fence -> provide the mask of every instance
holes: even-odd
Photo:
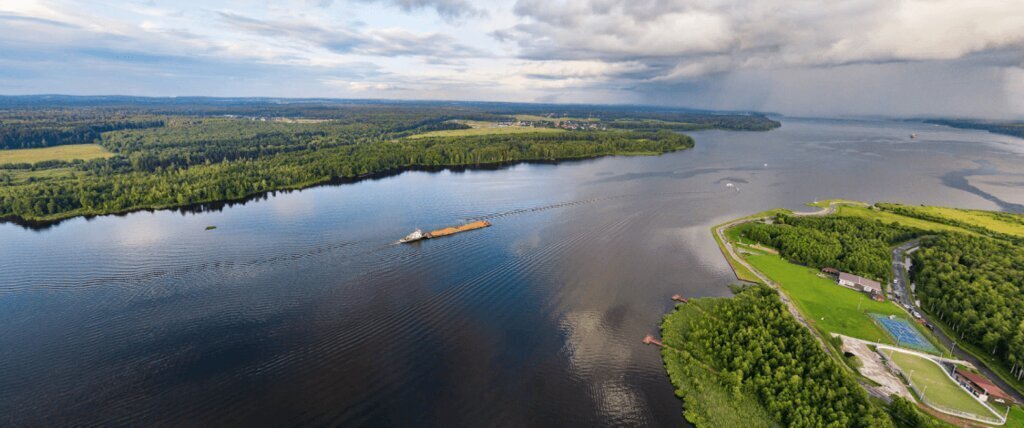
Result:
[[[898,367],[882,352],[882,348],[877,348],[876,351],[881,357],[886,367],[895,374],[905,380],[908,385],[915,393],[923,403],[940,412],[965,419],[984,423],[995,426],[1000,426],[1006,423],[1006,416],[999,416],[998,412],[986,403],[981,402],[982,405],[990,410],[997,417],[988,417],[949,408],[927,400],[926,396],[910,381],[908,376]],[[943,368],[944,373],[946,368]]]

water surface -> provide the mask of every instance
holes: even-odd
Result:
[[[317,187],[198,214],[167,211],[71,220],[40,231],[0,224],[0,425],[109,424],[495,426],[556,425],[684,425],[680,406],[664,373],[657,351],[639,344],[671,306],[669,295],[724,296],[733,277],[710,236],[711,225],[780,205],[794,210],[817,198],[840,198],[1020,211],[1023,207],[1004,195],[1019,194],[1024,178],[1024,140],[981,132],[902,122],[783,119],[783,128],[767,133],[712,131],[695,133],[696,149],[654,157],[615,157],[553,165],[523,164],[499,170],[430,173],[414,172],[355,184]],[[492,228],[410,245],[393,244],[415,227],[430,229],[480,218],[491,220]]]

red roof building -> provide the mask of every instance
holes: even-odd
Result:
[[[983,376],[962,370],[958,368],[954,373],[957,380],[978,397],[986,401],[990,398],[997,402],[1006,403],[1014,401],[1008,394]]]

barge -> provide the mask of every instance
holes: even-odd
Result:
[[[405,237],[399,240],[399,243],[408,243],[418,241],[424,239],[428,239],[442,237],[452,235],[463,232],[484,228],[491,226],[490,222],[481,220],[458,226],[448,227],[424,233],[419,229],[417,229]]]

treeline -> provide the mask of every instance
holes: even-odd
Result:
[[[181,159],[182,163],[165,167],[145,161],[150,153],[162,153],[160,148],[142,150],[133,145],[158,146],[164,143],[159,139],[150,142],[132,140],[116,147],[130,155],[103,160],[93,160],[76,167],[73,174],[17,185],[0,186],[0,217],[27,219],[53,219],[89,214],[105,214],[144,208],[161,208],[241,198],[270,190],[299,188],[319,183],[411,168],[493,164],[532,160],[548,160],[589,157],[627,153],[659,153],[693,147],[691,137],[670,132],[642,133],[623,131],[491,135],[452,138],[446,137],[357,142],[349,144],[345,137],[312,149],[298,150],[281,150],[256,156],[207,162],[211,151],[202,144],[186,145],[187,149],[170,144],[168,157],[154,157],[158,163],[163,159]],[[242,152],[253,149],[253,145],[241,145]],[[144,153],[147,157],[137,158],[136,153]]]
[[[892,427],[892,422],[886,414],[869,402],[867,395],[851,377],[825,352],[808,331],[791,316],[775,292],[763,285],[737,289],[736,297],[717,299],[714,305],[701,305],[699,312],[682,305],[666,318],[662,327],[662,334],[666,347],[662,351],[670,377],[677,381],[689,371],[702,369],[715,373],[721,386],[732,391],[734,399],[740,399],[745,391],[751,393],[779,425],[793,427]],[[701,415],[686,413],[697,426],[718,426],[719,421],[695,420]],[[732,403],[720,403],[728,407]]]
[[[986,130],[990,132],[1024,138],[1024,123],[1014,122],[998,122],[971,120],[960,120],[937,119],[924,121],[927,123],[942,125],[956,128]]]
[[[1024,379],[1024,288],[1024,247],[990,238],[960,234],[946,234],[924,242],[919,250],[913,254],[912,274],[923,306],[938,317],[953,330],[960,340],[966,340],[1003,362],[1018,380]]]
[[[100,139],[102,133],[112,131],[126,129],[140,129],[164,126],[164,119],[152,117],[119,117],[115,115],[90,117],[84,118],[58,110],[56,111],[35,112],[27,118],[25,112],[0,112],[0,149],[16,149],[50,147],[60,145],[93,143]]]
[[[893,245],[921,236],[924,232],[913,228],[855,217],[832,216],[816,217],[802,217],[779,214],[773,224],[751,223],[739,226],[742,236],[764,245],[776,248],[784,258],[796,263],[817,268],[831,267],[847,272],[888,282],[892,279],[891,264],[889,249]]]

